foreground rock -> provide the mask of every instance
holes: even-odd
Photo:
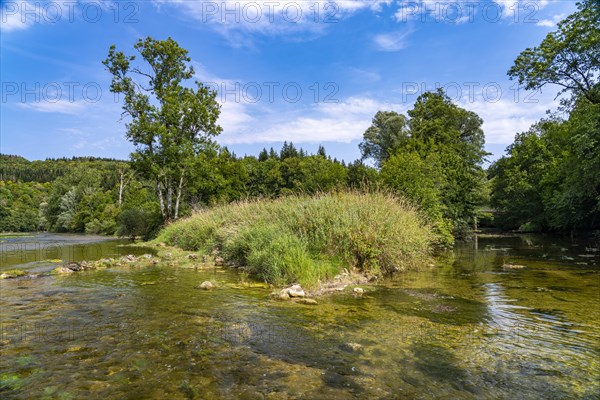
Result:
[[[305,297],[305,293],[301,286],[297,284],[287,288],[283,289],[280,293],[285,294],[292,298],[300,298]]]
[[[199,289],[206,290],[211,290],[217,287],[211,282],[209,281],[203,281],[198,287]]]
[[[223,258],[218,256],[214,258],[214,265],[217,266],[224,266],[225,264],[225,262]]]
[[[62,266],[54,269],[52,272],[56,274],[60,274],[62,275],[74,273],[75,271],[71,269],[66,266]]]
[[[523,265],[507,264],[503,264],[502,267],[503,269],[507,270],[524,269],[527,267]]]

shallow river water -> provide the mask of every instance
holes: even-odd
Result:
[[[146,268],[119,268],[56,276],[0,280],[0,398],[5,399],[395,399],[600,399],[600,252],[593,245],[552,237],[517,236],[509,237],[480,237],[477,242],[465,243],[438,258],[435,267],[397,275],[374,286],[366,286],[364,296],[357,297],[349,290],[321,299],[316,306],[269,300],[270,288],[245,282],[237,272],[224,269],[195,270],[160,265]],[[122,241],[101,241],[84,237],[43,235],[0,240],[1,271],[16,268],[42,272],[55,266],[51,259],[89,259],[134,253],[133,248],[117,247]],[[57,256],[34,249],[36,242],[62,248]],[[205,279],[219,284],[212,292],[194,289]],[[523,265],[521,269],[502,268],[505,263]]]

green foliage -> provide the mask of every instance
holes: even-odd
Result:
[[[443,190],[446,184],[446,179],[440,158],[437,153],[431,153],[423,157],[417,151],[407,152],[400,151],[384,163],[381,172],[381,180],[396,193],[400,193],[413,203],[419,205],[420,209],[434,227],[440,238],[439,245],[448,246],[453,244],[454,239],[452,235],[452,222],[443,217],[445,211],[442,196]]]
[[[196,213],[190,218],[168,226],[163,230],[157,240],[191,250],[199,250],[209,253],[216,249],[221,252],[226,261],[246,268],[250,272],[270,283],[285,284],[295,282],[310,285],[329,279],[344,268],[356,268],[368,274],[389,273],[395,271],[418,267],[427,261],[432,243],[437,240],[417,211],[400,198],[378,192],[367,194],[342,192],[330,194],[319,194],[314,197],[292,196],[276,200],[265,200],[235,203],[225,206],[220,206]]]
[[[134,207],[123,210],[117,217],[118,228],[117,233],[120,236],[128,236],[132,238],[141,237],[145,240],[149,240],[161,225],[161,219],[160,210],[156,207],[152,207],[154,204],[149,204],[144,207]]]
[[[378,171],[374,168],[364,164],[361,160],[356,160],[355,162],[351,163],[347,166],[347,186],[352,189],[358,189],[367,191],[378,188],[379,178]]]
[[[550,230],[566,232],[588,231],[598,229],[600,224],[600,7],[598,1],[584,1],[578,4],[579,10],[558,24],[558,30],[549,34],[537,48],[525,50],[517,59],[508,74],[531,89],[540,88],[548,83],[553,83],[563,87],[562,93],[569,92],[572,97],[563,101],[570,113],[567,120],[556,117],[540,121],[527,132],[517,135],[513,144],[507,148],[507,155],[490,167],[489,173],[492,183],[492,205],[504,211],[502,222],[506,228],[525,230]]]
[[[127,137],[136,147],[136,151],[132,154],[133,168],[143,177],[155,183],[162,216],[165,221],[178,218],[181,201],[191,175],[193,165],[199,155],[215,146],[211,138],[219,134],[222,129],[217,123],[221,108],[215,99],[217,93],[197,81],[195,90],[184,86],[184,82],[194,77],[194,68],[188,65],[191,61],[186,50],[180,47],[177,42],[170,38],[161,42],[148,37],[138,41],[134,47],[153,73],[141,72],[148,67],[137,67],[132,65],[136,56],[127,56],[122,52],[117,52],[114,45],[110,48],[108,58],[102,62],[112,75],[111,92],[125,94],[123,109],[125,115],[131,118],[127,126]]]
[[[484,150],[484,136],[481,126],[483,122],[476,114],[455,105],[440,89],[439,91],[422,94],[408,113],[409,118],[394,112],[378,112],[373,121],[373,125],[365,132],[363,141],[360,146],[364,156],[371,156],[381,168],[381,181],[383,185],[396,191],[416,203],[434,223],[440,234],[447,238],[448,244],[452,241],[450,231],[460,236],[469,231],[477,215],[477,207],[484,201],[485,185],[485,174],[482,167],[484,158],[487,154]],[[451,220],[452,228],[448,229]]]
[[[503,227],[511,229],[534,226],[536,230],[550,230],[572,232],[598,229],[600,225],[600,180],[598,172],[600,168],[600,105],[590,103],[586,98],[582,98],[576,104],[568,120],[564,121],[556,119],[542,121],[534,126],[530,131],[517,135],[515,141],[507,150],[507,155],[499,160],[490,167],[489,174],[493,184],[492,205],[505,212],[502,219]]]
[[[378,111],[374,117],[371,125],[364,134],[364,140],[359,145],[363,159],[371,158],[375,160],[376,164],[379,166],[390,157],[394,150],[401,146],[407,141],[410,134],[408,130],[407,118],[403,115],[393,111]]]
[[[24,182],[0,181],[0,231],[17,232],[32,232],[46,229],[45,222],[40,216],[39,211],[40,205],[50,189],[50,185],[46,183]]]
[[[596,0],[585,0],[578,3],[578,11],[569,16],[558,24],[557,31],[549,33],[538,47],[526,49],[521,53],[508,73],[512,79],[517,78],[520,84],[525,84],[525,89],[538,89],[548,84],[555,84],[563,88],[562,92],[570,92],[575,98],[584,97],[589,101],[596,104],[600,103],[600,41],[600,3]]]

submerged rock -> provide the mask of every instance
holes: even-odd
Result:
[[[296,300],[297,303],[309,305],[318,305],[318,303],[315,299],[309,298],[300,298]]]
[[[275,292],[270,295],[273,298],[280,300],[289,300],[290,298],[289,294],[286,292],[282,290],[281,292]]]
[[[508,270],[517,269],[523,269],[527,267],[523,265],[507,264],[503,264],[502,267],[504,269],[510,269]]]
[[[199,289],[206,290],[211,290],[215,288],[216,287],[212,282],[208,281],[203,281],[198,287]]]
[[[188,259],[193,260],[198,260],[198,255],[196,254],[189,254],[188,257]]]
[[[351,343],[346,343],[342,344],[338,347],[341,347],[339,348],[347,352],[356,352],[362,350],[363,346],[362,345],[358,343],[350,342]]]
[[[83,261],[82,264],[74,263],[69,263],[64,266],[66,268],[70,270],[75,272],[84,270],[87,266],[87,262],[85,262],[85,266],[83,265]]]

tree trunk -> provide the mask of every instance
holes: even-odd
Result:
[[[122,170],[120,173],[120,174],[119,194],[118,195],[118,204],[119,208],[121,207],[122,203],[122,197],[124,185],[124,173]]]
[[[168,218],[168,217],[166,213],[165,205],[163,196],[163,192],[161,186],[160,181],[157,181],[157,192],[159,200],[160,208],[163,219],[165,222]]]
[[[179,184],[177,190],[176,202],[175,207],[174,219],[176,220],[178,217],[180,201],[181,196],[183,189],[183,182],[184,180],[183,175],[180,177]]]
[[[126,181],[125,179],[125,171],[121,170],[120,172],[119,170],[120,176],[119,190],[118,199],[118,204],[119,208],[121,207],[122,203],[123,192],[125,187],[130,181],[132,178],[132,174],[130,173]]]
[[[168,219],[171,219],[172,215],[172,198],[173,192],[172,183],[170,179],[171,178],[167,178],[167,183],[166,204],[166,208],[168,216]]]

